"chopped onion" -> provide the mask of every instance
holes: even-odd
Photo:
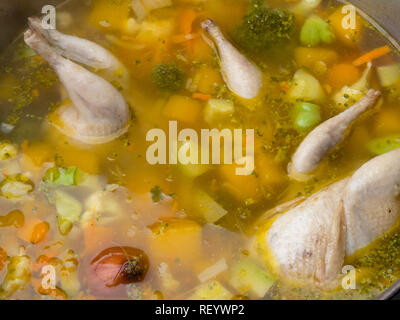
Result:
[[[209,280],[214,278],[221,273],[226,270],[227,270],[228,266],[227,266],[225,258],[222,258],[216,263],[199,274],[198,277],[201,283],[203,283]]]
[[[137,19],[137,21],[141,22],[146,18],[147,14],[147,12],[145,8],[140,0],[132,0],[132,8],[134,12]]]

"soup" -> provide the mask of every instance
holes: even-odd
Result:
[[[392,223],[369,243],[343,255],[335,280],[327,286],[314,271],[310,281],[294,281],[277,267],[276,257],[263,243],[265,235],[279,217],[303,204],[320,190],[351,175],[371,159],[388,154],[400,146],[400,112],[399,108],[400,72],[398,53],[370,22],[335,1],[272,1],[224,0],[112,0],[78,1],[71,0],[57,9],[57,29],[63,33],[92,41],[111,52],[121,67],[111,73],[101,67],[85,66],[88,71],[105,79],[114,89],[101,82],[103,87],[122,96],[129,107],[129,121],[112,137],[95,143],[79,134],[69,134],[78,127],[65,129],[60,111],[76,103],[70,92],[87,85],[86,93],[92,89],[85,79],[71,90],[44,56],[37,53],[18,38],[5,53],[0,76],[1,132],[0,262],[1,298],[36,299],[347,299],[374,298],[400,277],[397,221]],[[320,160],[311,174],[294,175],[287,168],[296,164],[293,155],[313,129],[347,110],[364,96],[371,87],[379,90],[383,96],[353,120],[345,134]],[[170,161],[174,136],[189,128],[197,137],[187,142],[181,141],[175,145],[182,158],[197,158],[212,146],[200,144],[203,129],[216,129],[231,133],[241,128],[232,143],[242,145],[241,157],[229,158],[227,139],[210,153],[221,155],[219,165],[210,160],[196,164]],[[347,277],[355,273],[355,287],[345,287]],[[248,164],[251,171],[241,175],[235,170]],[[114,118],[113,111],[94,123]],[[70,49],[60,46],[62,55],[71,55]],[[350,266],[350,273],[342,274],[342,266]],[[150,152],[157,141],[161,143],[156,151]],[[253,144],[254,154],[245,154]],[[244,64],[235,69],[236,60]],[[91,93],[103,97],[99,90]]]

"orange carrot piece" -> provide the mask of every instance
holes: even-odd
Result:
[[[186,10],[184,10],[180,21],[180,28],[183,33],[183,34],[187,34],[191,33],[193,25],[193,23],[195,20],[197,16],[196,12],[194,10],[188,9]]]
[[[40,294],[43,295],[48,295],[52,296],[58,300],[66,300],[69,298],[68,297],[65,292],[60,289],[57,287],[54,289],[44,289],[42,286],[42,280],[32,277],[31,280],[32,287]]]
[[[359,79],[360,73],[358,68],[351,64],[343,63],[345,64],[338,64],[332,67],[328,73],[327,80],[328,84],[335,88],[341,88],[347,85],[351,85],[355,83]]]
[[[193,99],[204,100],[202,101],[207,101],[211,99],[211,95],[207,94],[197,93],[193,93],[193,96],[192,94]]]
[[[4,268],[5,264],[5,260],[7,259],[7,254],[5,250],[0,247],[0,271]]]
[[[176,35],[171,38],[171,41],[176,44],[182,43],[188,40],[189,39],[187,39],[185,34],[179,34],[181,35]]]
[[[387,45],[380,47],[373,50],[363,55],[357,59],[353,62],[353,65],[358,66],[360,66],[374,60],[383,56],[391,52],[391,48]]]
[[[50,226],[48,222],[43,222],[36,224],[34,227],[31,238],[31,242],[34,244],[37,244],[43,241],[46,237],[50,229]]]
[[[39,243],[44,240],[49,230],[49,224],[46,222],[41,221],[40,219],[35,218],[26,222],[23,228],[20,229],[18,233],[18,237],[24,241],[29,242],[35,244]]]

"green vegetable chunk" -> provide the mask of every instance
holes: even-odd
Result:
[[[175,64],[169,64],[163,63],[155,66],[153,70],[152,77],[153,82],[157,85],[158,88],[162,90],[173,91],[178,91],[183,87],[184,83],[184,72]]]
[[[300,102],[295,105],[294,116],[294,124],[295,128],[299,131],[305,131],[311,129],[317,125],[321,122],[321,118],[320,107],[315,104],[304,102]]]
[[[376,138],[372,140],[367,143],[366,147],[368,151],[375,155],[381,155],[385,153],[389,152],[400,147],[400,134],[396,134],[387,136],[384,137]]]
[[[77,185],[77,182],[78,168],[74,166],[66,168],[60,167],[55,166],[47,170],[43,178],[43,181],[46,182],[51,183],[55,185],[62,185],[66,186]]]
[[[58,214],[59,232],[64,235],[68,234],[72,227],[73,223],[78,222],[83,209],[82,204],[76,199],[67,193],[60,190],[56,190],[54,194],[56,209]]]
[[[230,284],[241,294],[247,295],[248,294],[252,295],[256,298],[263,298],[275,282],[272,278],[264,269],[259,266],[254,262],[248,258],[243,258],[234,264],[231,269],[230,274]]]
[[[312,46],[316,46],[322,43],[325,44],[332,44],[335,40],[335,35],[330,25],[325,21],[319,17],[315,16],[311,16],[313,17],[308,18],[303,26],[300,34],[300,38],[301,42],[305,45]]]
[[[228,213],[225,209],[206,193],[200,190],[195,194],[195,202],[198,208],[198,209],[205,221],[209,223],[215,223],[218,221]]]
[[[251,8],[247,14],[244,17],[240,26],[234,31],[233,38],[241,45],[250,49],[265,49],[274,44],[286,42],[292,39],[295,19],[292,13],[284,9],[267,8],[263,1],[253,1]]]

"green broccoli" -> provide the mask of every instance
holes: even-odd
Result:
[[[184,73],[177,65],[173,63],[173,64],[162,63],[155,66],[153,70],[152,77],[153,81],[160,89],[164,90],[173,91],[177,91],[183,87],[184,81]]]
[[[329,23],[317,16],[313,16],[308,18],[304,24],[301,31],[300,38],[301,42],[305,45],[314,46],[321,44],[319,43],[330,44],[335,41],[335,35]]]
[[[252,4],[251,8],[243,18],[241,25],[234,31],[233,36],[234,40],[239,44],[250,49],[267,49],[272,45],[286,42],[291,40],[293,34],[295,19],[293,14],[287,10],[283,9],[268,8],[263,1],[255,0]]]

